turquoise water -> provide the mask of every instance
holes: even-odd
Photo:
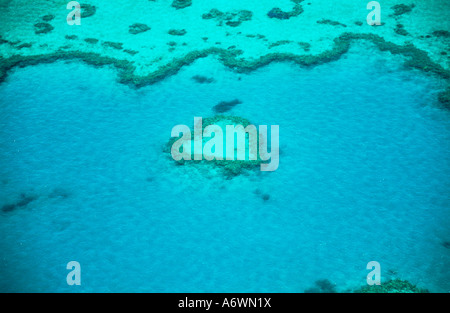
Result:
[[[366,284],[367,262],[377,261],[381,264],[383,280],[398,277],[435,292],[449,292],[450,251],[443,243],[450,241],[450,175],[450,113],[436,107],[440,81],[419,72],[402,70],[401,59],[356,45],[338,61],[313,68],[302,68],[289,63],[273,64],[246,75],[233,73],[212,58],[202,59],[156,85],[135,89],[116,83],[116,70],[109,68],[94,68],[78,62],[59,62],[13,70],[6,82],[0,85],[0,206],[21,202],[22,193],[29,201],[8,212],[0,212],[0,291],[56,292],[303,292],[320,279],[328,279],[342,292]],[[178,124],[192,125],[194,116],[213,117],[213,108],[218,102],[236,99],[242,100],[229,113],[247,118],[257,125],[280,125],[280,168],[272,173],[258,172],[228,180],[210,169],[177,166],[162,153],[162,148],[169,138],[172,127]],[[71,260],[79,261],[82,271],[82,286],[68,286],[66,264]],[[195,75],[214,77],[215,83],[199,84],[190,78]],[[262,199],[261,194],[271,195],[267,202]]]

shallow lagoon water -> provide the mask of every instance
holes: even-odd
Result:
[[[338,61],[311,68],[303,68],[289,63],[273,64],[246,75],[232,73],[212,57],[197,61],[174,76],[152,86],[136,89],[116,83],[116,70],[109,68],[94,68],[78,62],[60,62],[16,69],[0,87],[0,161],[0,205],[18,203],[22,193],[38,198],[12,212],[0,212],[0,291],[58,292],[301,292],[313,286],[316,280],[329,279],[340,292],[365,285],[369,260],[381,263],[383,280],[397,276],[436,292],[449,292],[450,250],[442,244],[450,240],[449,222],[450,156],[450,113],[437,107],[437,93],[442,87],[438,79],[403,69],[401,59],[357,44]],[[161,152],[173,126],[180,124],[192,125],[194,116],[214,116],[213,105],[238,98],[243,101],[228,113],[246,118],[256,125],[280,125],[280,168],[274,173],[255,172],[229,180],[210,169],[177,166]],[[82,286],[72,287],[66,285],[66,264],[73,260],[80,262],[82,269]],[[196,74],[215,78],[215,83],[199,84],[190,78]],[[265,202],[259,193],[271,195]]]

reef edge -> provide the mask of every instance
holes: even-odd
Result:
[[[299,55],[291,53],[269,53],[256,60],[237,59],[241,52],[232,50],[214,47],[189,52],[183,57],[174,59],[169,63],[159,67],[156,71],[144,76],[134,74],[136,68],[131,61],[117,59],[92,52],[66,51],[59,50],[53,53],[28,56],[16,55],[0,60],[0,83],[5,81],[10,70],[16,67],[23,67],[45,63],[51,63],[61,60],[80,60],[90,65],[97,66],[112,65],[119,70],[118,82],[138,88],[154,84],[178,73],[181,68],[192,63],[198,59],[207,57],[211,55],[216,55],[221,63],[232,70],[239,73],[248,73],[275,62],[293,62],[302,66],[313,66],[337,60],[348,51],[353,41],[358,40],[364,40],[369,41],[376,45],[380,51],[388,51],[394,54],[402,55],[407,58],[404,63],[405,67],[436,74],[447,81],[446,90],[438,94],[438,98],[445,109],[450,109],[450,105],[446,96],[450,91],[450,70],[446,70],[440,65],[432,61],[426,52],[417,48],[413,44],[400,45],[387,41],[382,37],[372,34],[365,34],[345,33],[335,39],[333,48],[316,55]]]

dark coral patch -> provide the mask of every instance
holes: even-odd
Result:
[[[139,53],[138,51],[129,49],[126,49],[122,51],[124,51],[124,52],[129,54],[131,55],[135,55]]]
[[[53,26],[48,23],[40,22],[41,23],[37,23],[34,25],[35,29],[35,33],[38,34],[45,34],[51,32],[54,28]]]
[[[32,46],[32,44],[30,43],[25,43],[18,45],[16,48],[20,50],[20,49],[27,48],[31,48]]]
[[[214,19],[219,18],[225,15],[226,14],[217,9],[214,8],[209,11],[209,12],[202,15],[202,18],[205,19]]]
[[[188,32],[184,29],[179,30],[173,29],[172,29],[168,31],[168,35],[169,34],[173,36],[183,36]]]
[[[303,48],[305,52],[309,52],[311,47],[311,44],[306,42],[298,42],[298,45],[302,48]]]
[[[327,19],[323,19],[316,22],[319,24],[325,24],[333,26],[337,26],[346,27],[348,26],[344,24],[337,21],[335,21]]]
[[[242,103],[243,102],[238,99],[234,99],[236,100],[228,101],[223,101],[213,107],[213,110],[218,113],[222,113],[227,112],[233,108],[237,105]]]
[[[102,43],[103,46],[108,47],[109,47],[119,50],[123,49],[123,43],[107,41],[106,41]]]
[[[151,29],[148,25],[141,23],[136,23],[129,26],[129,33],[134,35],[145,32],[151,30]]]
[[[215,81],[214,78],[210,78],[205,76],[197,75],[196,75],[191,78],[194,80],[198,83],[202,84],[206,84],[213,83]]]
[[[171,5],[173,7],[177,9],[183,9],[192,5],[192,0],[174,0]]]
[[[87,38],[83,40],[86,40],[84,41],[90,44],[95,44],[99,42],[99,40],[95,38]]]
[[[282,11],[280,8],[274,8],[270,10],[267,15],[271,18],[274,18],[282,20],[285,19],[289,19],[290,17],[289,13],[287,12]]]
[[[403,28],[405,27],[401,24],[397,24],[394,30],[394,32],[400,35],[404,36],[408,36],[410,34]]]
[[[295,3],[294,7],[291,11],[287,12],[284,11],[279,8],[274,8],[270,10],[267,14],[268,17],[282,20],[286,20],[299,15],[304,11],[300,3],[304,0],[290,0]]]
[[[321,279],[323,280],[318,280],[315,282],[315,286],[305,290],[305,293],[336,293],[336,285],[332,283],[327,279]]]
[[[415,4],[407,5],[403,4],[399,4],[391,7],[391,8],[394,12],[393,14],[394,16],[398,16],[411,12],[412,10],[415,6]]]
[[[438,99],[439,101],[445,108],[450,110],[450,88],[449,86],[446,90],[440,93],[439,92]]]
[[[25,207],[30,203],[36,200],[38,197],[34,195],[28,195],[24,193],[23,192],[20,196],[20,197],[19,201],[13,204],[7,204],[2,207],[2,211],[6,213],[9,212],[11,212],[19,208]]]
[[[436,36],[437,37],[450,38],[450,32],[445,30],[436,30],[438,31],[433,31],[432,35]]]
[[[81,11],[81,18],[85,18],[93,16],[96,12],[96,7],[92,5],[88,4],[82,4],[80,5]]]
[[[288,40],[281,40],[270,44],[268,47],[270,49],[274,48],[275,47],[288,44],[292,43],[292,41]]]
[[[43,21],[47,22],[52,21],[55,17],[55,15],[51,14],[49,14],[42,17],[42,19]]]
[[[425,289],[419,288],[407,281],[404,281],[399,279],[389,280],[391,281],[384,282],[380,285],[365,286],[355,291],[355,293],[428,293],[429,291]]]
[[[232,27],[236,27],[242,24],[243,22],[251,20],[253,16],[252,12],[248,10],[244,10],[228,12],[222,12],[217,9],[211,9],[210,12],[203,14],[202,17],[204,19],[215,19],[217,23],[217,26],[222,26],[225,22],[225,25]]]

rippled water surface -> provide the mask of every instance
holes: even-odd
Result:
[[[317,279],[329,279],[340,292],[365,285],[369,260],[381,263],[383,279],[399,277],[434,291],[449,291],[450,250],[444,244],[450,241],[449,221],[450,159],[450,113],[436,107],[440,81],[417,72],[403,70],[401,63],[390,55],[355,47],[338,61],[313,68],[303,68],[287,63],[270,65],[247,75],[234,74],[212,58],[200,60],[156,85],[135,89],[116,83],[116,70],[109,68],[95,68],[76,62],[46,64],[14,70],[0,89],[0,208],[0,278],[0,291],[66,291],[233,292],[301,292],[313,286]],[[177,166],[162,153],[162,148],[169,138],[172,127],[178,124],[192,125],[194,116],[210,117],[217,102],[235,100],[243,101],[227,113],[247,118],[256,125],[280,125],[280,168],[274,173],[256,172],[228,180],[210,169]],[[66,283],[66,264],[73,260],[80,262],[82,269],[82,287],[69,287]],[[191,78],[194,74],[213,77],[215,82],[201,85]]]

